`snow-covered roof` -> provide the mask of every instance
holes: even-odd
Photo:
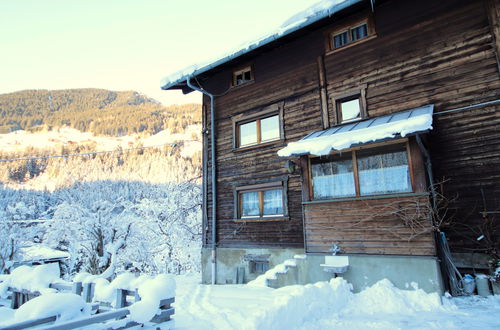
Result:
[[[320,156],[327,155],[333,150],[341,150],[349,148],[355,145],[363,144],[397,137],[399,136],[404,137],[408,135],[427,131],[432,129],[432,117],[434,105],[428,105],[405,111],[333,127],[328,129],[311,133],[298,141],[289,143],[286,147],[278,151],[278,155],[282,157],[296,156],[310,154]]]
[[[70,257],[70,254],[67,252],[54,249],[42,244],[36,244],[34,245],[20,248],[21,253],[23,262],[34,261],[46,260],[55,259],[65,259]]]
[[[175,86],[185,81],[190,77],[197,76],[212,69],[263,46],[310,25],[320,20],[328,17],[363,0],[322,0],[308,8],[294,15],[285,21],[278,29],[267,34],[258,39],[247,43],[218,57],[218,58],[212,61],[208,61],[190,66],[172,74],[166,77],[161,80],[161,88],[166,90]]]

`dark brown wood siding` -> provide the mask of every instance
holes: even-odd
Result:
[[[328,202],[309,204],[304,205],[306,224],[306,253],[328,252],[334,244],[338,244],[347,253],[410,255],[435,255],[434,241],[431,229],[431,224],[426,213],[421,211],[426,209],[429,204],[428,195],[420,196],[398,197],[391,198]]]
[[[218,181],[217,240],[220,247],[304,247],[303,226],[303,212],[314,217],[320,212],[329,214],[329,221],[338,222],[342,213],[337,211],[338,203],[302,205],[301,175],[289,175],[283,167],[285,161],[275,153],[286,144],[322,127],[318,64],[318,56],[324,56],[329,123],[336,122],[331,96],[366,87],[367,116],[374,117],[434,103],[436,113],[500,98],[500,83],[494,33],[488,17],[487,1],[426,1],[399,0],[378,2],[373,15],[377,37],[325,56],[325,33],[346,21],[335,16],[331,25],[309,33],[244,61],[234,62],[234,70],[246,64],[253,65],[255,82],[227,90],[230,86],[232,69],[222,70],[203,83],[206,89],[222,96],[216,97],[216,120]],[[439,187],[449,200],[457,196],[451,207],[457,222],[479,226],[484,219],[479,212],[485,209],[494,211],[499,209],[500,120],[498,104],[434,116],[434,129],[427,139],[436,180],[445,182]],[[246,223],[234,221],[233,190],[235,186],[288,177],[289,221]],[[257,112],[267,105],[283,103],[285,143],[243,151],[233,151],[232,117],[244,113]],[[359,241],[350,241],[345,250],[355,253],[409,254],[418,255],[435,254],[431,233],[408,240],[411,236],[405,228],[398,229],[399,240],[375,228],[358,232]],[[455,226],[450,232],[452,247],[457,250],[472,248],[477,232]],[[306,233],[323,241],[316,250],[325,252],[325,241],[329,244],[335,238],[354,237],[353,231],[329,231],[328,237],[315,234],[306,217]],[[368,203],[375,208],[381,208],[388,200],[351,202],[362,208]],[[210,243],[211,194],[208,186],[208,227],[206,244]],[[380,228],[390,227],[398,221],[389,219]],[[374,243],[372,235],[380,235],[382,239]],[[209,101],[205,96],[204,102],[208,110]],[[209,148],[209,138],[206,134],[206,144]],[[358,221],[351,216],[352,223]]]

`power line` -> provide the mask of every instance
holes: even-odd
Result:
[[[52,158],[62,158],[69,157],[86,156],[99,154],[112,153],[120,153],[128,151],[136,150],[140,150],[152,148],[157,148],[165,146],[170,145],[174,147],[178,145],[180,142],[173,142],[171,143],[167,143],[159,145],[140,147],[131,148],[119,150],[101,151],[84,153],[72,154],[53,155],[43,156],[36,156],[20,158],[0,159],[0,162],[7,162],[27,160],[49,159]],[[191,142],[197,140],[183,140],[182,142]]]

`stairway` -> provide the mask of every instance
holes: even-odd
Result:
[[[269,270],[264,274],[260,275],[257,279],[248,283],[248,285],[259,286],[267,286],[273,288],[278,288],[289,285],[301,284],[305,284],[304,281],[307,269],[306,268],[306,255],[295,255],[293,259],[289,259]]]

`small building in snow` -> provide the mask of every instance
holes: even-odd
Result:
[[[33,245],[21,247],[19,250],[19,255],[18,259],[14,264],[14,268],[23,265],[28,265],[28,266],[45,264],[52,263],[57,263],[61,264],[66,260],[70,258],[70,254],[67,252],[51,248],[45,245],[41,244],[31,244]]]
[[[426,291],[443,291],[448,284],[441,278],[449,273],[448,243],[455,260],[466,260],[474,252],[493,258],[498,255],[500,188],[500,156],[499,1],[433,0],[383,0],[324,0],[285,22],[276,32],[202,67],[194,66],[165,78],[161,87],[166,90],[179,89],[187,93],[197,90],[203,92],[203,182],[204,200],[203,281],[207,283],[245,283],[297,254],[307,255],[283,268],[283,272],[298,266],[282,283],[304,283],[328,279],[337,266],[326,267],[332,250],[348,257],[348,269],[343,275],[358,290],[386,277],[402,289],[415,282]],[[476,240],[483,233],[488,240]]]

